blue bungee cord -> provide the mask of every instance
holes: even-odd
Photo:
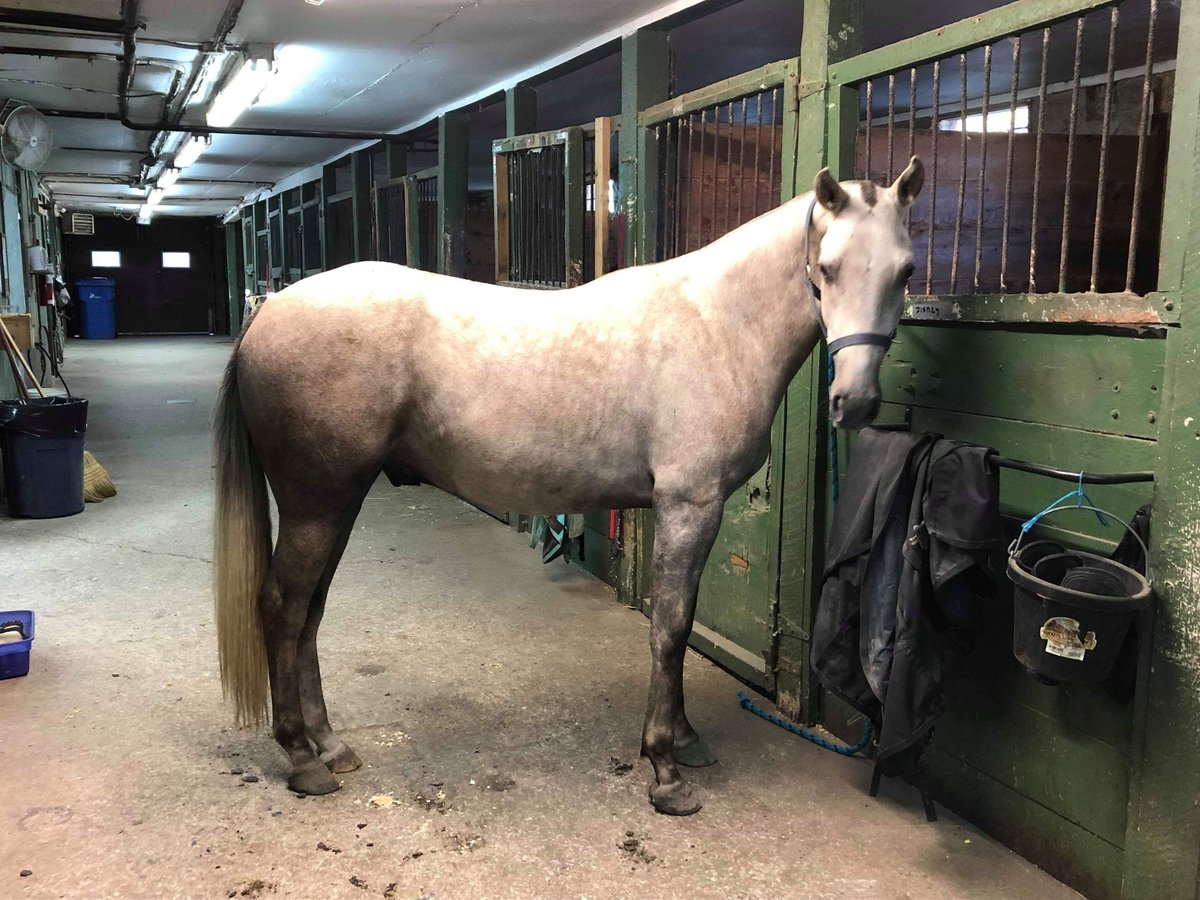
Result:
[[[845,745],[833,742],[811,730],[806,729],[758,707],[753,702],[744,692],[738,691],[738,699],[742,708],[818,746],[844,756],[852,756],[864,750],[869,744],[873,735],[873,726],[870,720],[866,720],[863,734],[854,745]],[[840,486],[837,432],[831,421],[829,432],[831,482],[831,496],[835,509],[839,498]],[[835,373],[834,356],[831,352],[828,356],[827,372],[828,384],[831,388]]]

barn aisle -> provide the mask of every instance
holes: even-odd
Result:
[[[332,796],[300,799],[284,789],[284,758],[267,733],[235,730],[218,686],[209,583],[211,487],[207,426],[229,339],[172,338],[74,344],[68,349],[70,385],[92,401],[88,444],[119,485],[120,496],[66,520],[0,520],[4,577],[12,596],[36,598],[37,631],[30,677],[0,682],[0,768],[6,779],[0,811],[0,897],[176,896],[181,897],[737,896],[1050,898],[1078,895],[951,815],[927,825],[911,788],[891,782],[877,802],[864,794],[871,766],[821,751],[739,710],[736,681],[695,654],[688,655],[689,711],[723,763],[692,775],[707,806],[688,820],[658,816],[645,801],[650,768],[637,756],[648,664],[646,619],[618,604],[607,587],[571,566],[542,564],[525,540],[469,506],[430,488],[393,489],[384,481],[370,494],[332,591],[320,646],[333,719],[366,764]]]

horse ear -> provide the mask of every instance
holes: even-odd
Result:
[[[832,176],[828,168],[822,168],[814,180],[814,189],[816,198],[819,203],[835,215],[841,212],[849,202],[849,196],[841,186]]]
[[[913,156],[908,166],[900,175],[894,184],[892,189],[895,193],[901,206],[910,206],[923,188],[925,174],[924,165],[918,156]]]

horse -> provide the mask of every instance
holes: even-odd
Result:
[[[717,534],[725,502],[767,459],[772,421],[791,380],[824,334],[837,361],[828,404],[833,425],[851,430],[872,422],[880,403],[879,367],[900,319],[913,254],[904,215],[923,186],[924,168],[916,156],[891,186],[836,180],[822,169],[809,192],[676,259],[618,270],[581,286],[553,293],[482,284],[385,263],[359,262],[307,278],[276,294],[249,319],[233,349],[219,392],[214,427],[215,469],[214,589],[221,681],[242,725],[265,721],[269,691],[273,735],[290,760],[289,789],[309,796],[333,792],[361,760],[329,725],[315,644],[330,585],[365,496],[382,471],[395,485],[428,483],[479,505],[534,513],[653,508],[651,681],[640,749],[654,769],[649,801],[662,814],[689,815],[702,805],[678,767],[711,766],[717,758],[684,714],[683,663],[702,571]],[[278,506],[278,534],[272,550],[268,483]]]

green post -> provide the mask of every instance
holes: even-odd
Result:
[[[321,255],[322,263],[321,267],[323,271],[328,271],[330,267],[331,246],[333,246],[332,225],[333,218],[329,211],[329,198],[334,194],[336,182],[335,167],[331,164],[326,164],[322,169],[320,206],[321,217],[322,250]]]
[[[810,634],[820,580],[826,499],[827,414],[822,374],[825,366],[824,348],[818,348],[793,380],[785,398],[784,452],[782,466],[782,507],[776,688],[778,705],[791,718],[811,722],[817,719],[818,695],[810,681]],[[826,76],[829,64],[854,55],[862,49],[864,0],[805,0],[801,52],[795,93],[785,110],[785,143],[795,146],[795,166],[783,186],[785,198],[810,191],[813,178],[828,161],[826,106],[833,100]]]
[[[638,126],[638,112],[669,98],[670,91],[670,47],[666,31],[642,28],[621,40],[622,87],[621,126],[618,140],[621,210],[625,223],[626,244],[624,266],[650,261],[652,248],[647,246],[650,231],[640,219],[640,211],[653,208],[649,197],[643,196],[648,180],[641,173],[647,169],[654,170],[649,159],[649,139]],[[653,517],[649,510],[625,512],[625,542],[618,575],[618,590],[624,602],[649,610]]]
[[[1200,9],[1194,2],[1180,5],[1179,36],[1163,222],[1163,251],[1160,270],[1161,287],[1179,287],[1179,325],[1168,328],[1154,499],[1151,562],[1157,604],[1148,656],[1140,670],[1134,735],[1122,895],[1129,898],[1195,897],[1200,870],[1200,758],[1196,755],[1200,737],[1200,530],[1200,398],[1195,387],[1200,379],[1200,216],[1193,202],[1200,175]]]
[[[353,261],[361,261],[372,258],[372,181],[370,151],[365,149],[351,153],[352,205],[353,229]]]
[[[443,274],[461,277],[466,273],[466,212],[468,177],[468,123],[465,111],[453,111],[440,116],[438,126],[438,208],[437,212],[439,245],[437,249],[438,271]]]
[[[670,50],[667,32],[643,28],[622,39],[622,120],[619,138],[619,171],[627,239],[625,265],[633,265],[651,260],[647,245],[650,229],[639,218],[639,211],[652,208],[651,204],[638,201],[656,168],[648,135],[643,135],[637,121],[639,111],[668,99],[670,87]]]
[[[584,227],[584,184],[583,135],[581,129],[573,128],[569,130],[565,146],[564,169],[564,202],[566,214],[564,233],[565,239],[565,280],[567,288],[583,284]]]
[[[505,90],[506,136],[510,137],[537,132],[537,94],[533,87],[522,83]]]
[[[403,142],[388,140],[385,145],[385,157],[388,179],[395,179],[407,175],[407,144]]]
[[[242,288],[243,278],[239,277],[238,252],[238,244],[242,236],[242,224],[240,220],[226,224],[224,228],[227,287],[228,318],[230,335],[236,339],[241,330],[241,317],[243,305],[242,296]]]

